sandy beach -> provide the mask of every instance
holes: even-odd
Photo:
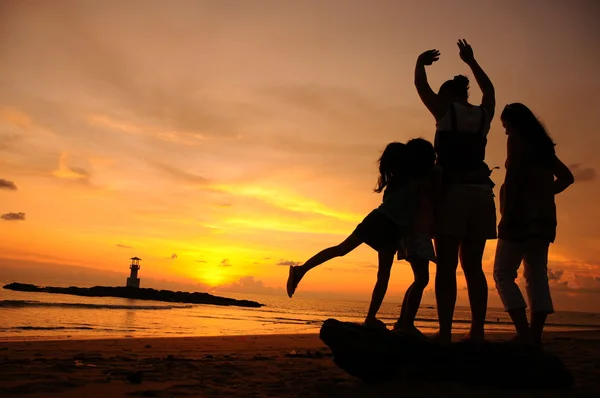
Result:
[[[576,379],[576,388],[567,391],[503,391],[471,387],[456,383],[412,382],[400,376],[395,380],[377,385],[367,385],[347,374],[333,363],[329,350],[316,335],[284,335],[182,338],[30,341],[0,342],[0,396],[5,397],[186,397],[397,397],[433,397],[437,396],[462,397],[488,396],[591,397],[600,396],[600,332],[547,333],[545,348],[562,358]],[[489,340],[500,340],[509,337],[498,333],[489,335]]]

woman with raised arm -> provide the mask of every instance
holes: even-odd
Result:
[[[548,252],[550,243],[555,241],[557,223],[555,197],[574,182],[574,176],[555,154],[555,145],[543,126],[529,109],[524,104],[514,103],[506,106],[500,117],[508,135],[507,144],[506,177],[500,191],[500,203],[501,219],[498,229],[498,244],[496,250],[494,269],[494,278],[499,295],[514,324],[517,333],[516,341],[527,344],[541,345],[541,338],[547,315],[554,312],[547,275]],[[515,282],[518,270],[522,262],[524,263],[524,274],[531,313],[531,323],[527,321],[526,310],[527,305],[519,288]]]
[[[435,240],[436,254],[438,259],[435,282],[437,307],[440,329],[436,337],[441,343],[450,343],[452,323],[457,294],[456,273],[459,257],[467,284],[472,316],[470,331],[463,339],[477,342],[483,341],[488,294],[487,280],[482,269],[482,258],[487,239],[496,239],[496,209],[494,201],[493,184],[490,178],[491,171],[484,161],[488,134],[495,109],[495,92],[492,83],[475,59],[471,46],[464,40],[458,40],[459,56],[470,68],[483,94],[481,106],[469,104],[469,81],[467,77],[459,75],[443,83],[437,94],[431,88],[427,80],[425,68],[439,59],[439,50],[429,50],[420,55],[417,61],[415,73],[415,83],[419,96],[436,120],[435,148],[443,174],[443,193],[437,206]]]

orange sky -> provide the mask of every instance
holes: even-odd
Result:
[[[140,256],[145,286],[173,281],[232,291],[282,292],[289,262],[302,262],[322,248],[340,242],[382,198],[371,191],[376,178],[376,159],[387,142],[420,136],[433,139],[433,120],[419,100],[412,83],[415,58],[430,47],[441,50],[441,60],[429,70],[433,87],[458,73],[471,74],[459,59],[455,42],[465,36],[496,86],[498,114],[507,102],[525,102],[542,118],[556,142],[558,154],[573,170],[579,182],[558,198],[559,220],[558,239],[551,249],[552,282],[558,309],[600,310],[600,266],[598,184],[596,179],[598,135],[600,37],[596,21],[600,8],[596,1],[453,1],[297,1],[15,1],[0,1],[0,214],[25,213],[25,221],[16,215],[0,218],[0,272],[26,282],[30,267],[66,273],[67,265],[83,265],[108,272],[127,272],[129,256]],[[332,292],[340,297],[367,298],[375,279],[376,253],[364,246],[343,259],[334,260],[308,275],[298,294]],[[506,137],[498,119],[494,120],[488,147],[488,163],[492,166],[504,164]],[[408,264],[398,262],[393,271],[390,298],[398,298],[411,280]],[[486,271],[490,272],[495,241],[486,250]],[[499,186],[504,175],[502,169],[492,175]],[[473,80],[472,101],[481,98]],[[491,304],[499,304],[493,286]]]

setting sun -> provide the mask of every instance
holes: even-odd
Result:
[[[200,281],[212,287],[215,287],[228,282],[231,282],[231,280],[228,280],[221,269],[215,268],[211,266],[209,267],[205,267],[210,269],[203,269],[199,270],[197,274]],[[205,268],[204,266],[200,268]]]

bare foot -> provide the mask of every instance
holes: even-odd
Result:
[[[289,273],[286,287],[288,296],[290,299],[293,295],[298,285],[305,273],[302,270],[300,266],[289,266]]]
[[[541,348],[541,343],[539,344],[530,337],[528,336],[525,337],[518,334],[514,336],[514,337],[507,341],[505,343],[513,345],[518,345],[522,346],[531,347]]]
[[[427,336],[426,336],[418,329],[413,325],[407,326],[400,325],[399,323],[395,323],[393,329],[391,330],[398,333],[402,333],[404,334],[422,339],[427,339]]]
[[[384,322],[376,318],[368,318],[364,320],[363,326],[374,329],[382,329],[387,330],[387,327]]]
[[[445,336],[447,335],[443,335],[438,331],[430,337],[431,340],[439,344],[444,345],[449,345],[451,342],[451,335]]]
[[[484,334],[483,331],[474,332],[472,330],[463,335],[461,339],[462,342],[466,342],[474,344],[481,344],[485,342],[484,338]]]

